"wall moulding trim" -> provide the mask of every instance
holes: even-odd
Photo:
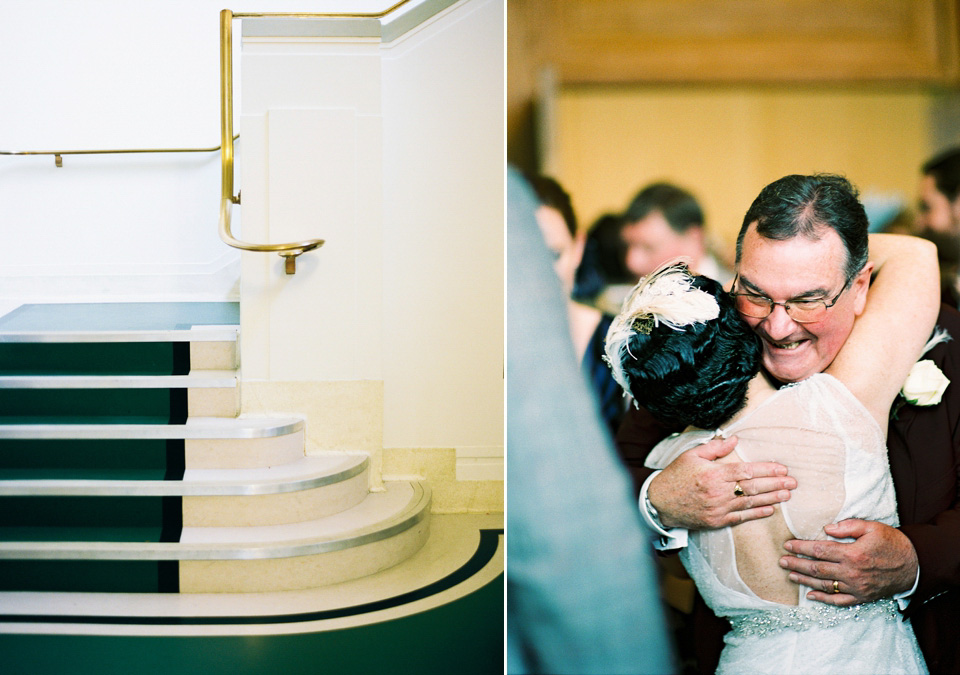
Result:
[[[461,481],[504,481],[504,462],[503,457],[456,457],[456,480]]]
[[[239,274],[240,253],[233,250],[226,250],[210,260],[195,262],[145,263],[126,263],[122,262],[109,264],[95,263],[72,263],[68,265],[38,264],[24,264],[0,265],[0,279],[25,277],[57,277],[62,278],[85,277],[100,277],[104,278],[123,277],[138,278],[142,277],[189,276],[204,275]]]
[[[244,40],[254,38],[378,38],[380,42],[387,43],[400,38],[454,4],[459,0],[413,0],[382,18],[273,17],[242,17],[242,36]]]
[[[470,446],[456,448],[456,479],[462,481],[489,480],[504,480],[504,446]]]

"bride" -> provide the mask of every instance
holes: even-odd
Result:
[[[639,282],[607,335],[606,354],[616,380],[661,421],[689,424],[687,430],[658,444],[646,461],[650,468],[663,468],[684,451],[717,437],[737,436],[736,452],[718,461],[772,461],[786,465],[798,484],[789,501],[775,507],[774,516],[719,529],[694,531],[679,557],[713,612],[731,621],[717,673],[927,673],[911,624],[903,622],[893,598],[844,608],[812,601],[777,563],[789,539],[829,539],[822,526],[848,518],[863,518],[898,526],[895,496],[885,448],[887,418],[893,402],[910,369],[925,350],[936,319],[938,277],[935,254],[926,241],[894,235],[870,235],[870,263],[876,272],[868,302],[840,353],[828,369],[801,382],[780,387],[761,371],[759,337],[741,320],[733,298],[711,279],[691,275],[683,263],[668,264]],[[910,307],[911,319],[904,320],[905,307]]]

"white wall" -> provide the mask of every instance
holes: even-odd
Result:
[[[385,355],[384,364],[384,447],[456,447],[460,467],[467,463],[495,466],[484,458],[502,455],[503,433],[503,164],[503,3],[479,0],[454,6],[443,19],[443,30],[426,26],[383,50],[384,169],[384,276],[391,281],[384,286]]]
[[[247,238],[260,242],[325,237],[327,245],[298,259],[296,276],[285,276],[281,258],[243,254],[242,319],[244,377],[248,391],[275,393],[270,383],[382,381],[382,408],[370,413],[382,415],[384,448],[453,448],[473,479],[502,479],[503,429],[503,185],[504,157],[503,102],[503,3],[498,0],[460,0],[399,38],[331,36],[320,26],[245,21],[242,66],[243,206]]]
[[[380,11],[394,3],[387,0],[292,0],[279,9],[273,1],[171,0],[0,0],[0,151],[191,147],[219,146],[219,11],[227,6],[234,11]],[[220,242],[217,232],[220,184],[219,154],[198,155],[118,155],[64,158],[64,168],[55,168],[53,157],[0,156],[0,313],[23,302],[152,299],[237,299],[240,255]],[[235,232],[242,228],[238,211]]]
[[[211,0],[163,2],[5,0],[0,6],[0,151],[19,151],[189,147],[211,147],[219,145],[219,43],[217,18],[220,4]],[[52,157],[0,157],[0,308],[22,302],[180,298],[220,299],[235,295],[238,255],[220,243],[216,233],[219,189],[219,154],[195,155],[142,155],[64,156],[63,168],[56,168]]]

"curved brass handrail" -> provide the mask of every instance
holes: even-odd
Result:
[[[233,197],[234,174],[233,120],[232,109],[232,12],[226,9],[221,11],[221,190],[221,201],[218,232],[221,240],[230,246],[242,250],[260,252],[275,252],[285,258],[285,270],[287,274],[296,274],[296,257],[306,252],[322,246],[325,242],[321,239],[315,239],[283,244],[255,244],[242,241],[234,237],[231,231],[231,211],[233,203],[240,203],[239,197]]]
[[[236,239],[231,232],[231,205],[240,203],[240,196],[233,196],[234,182],[233,119],[232,62],[232,18],[275,17],[298,18],[382,18],[411,0],[402,0],[381,12],[371,13],[234,13],[226,8],[220,14],[221,101],[222,181],[219,232],[221,239],[230,246],[246,251],[275,252],[285,258],[285,270],[287,274],[295,274],[297,256],[324,245],[324,239],[314,239],[284,244],[254,244]]]

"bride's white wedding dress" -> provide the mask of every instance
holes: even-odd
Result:
[[[679,553],[684,565],[709,607],[732,623],[717,672],[744,675],[748,673],[797,673],[864,674],[923,673],[927,672],[910,623],[904,622],[893,599],[842,608],[809,600],[805,596],[810,589],[797,585],[797,604],[789,605],[765,600],[756,571],[738,570],[737,560],[747,561],[752,547],[756,546],[752,561],[763,560],[760,577],[785,576],[778,563],[782,542],[769,543],[770,537],[745,536],[729,527],[690,533],[689,545]],[[898,516],[882,430],[868,411],[841,382],[828,374],[819,374],[799,383],[781,388],[733,423],[717,432],[696,431],[675,435],[658,444],[646,461],[650,468],[663,468],[679,454],[718,435],[739,437],[736,453],[745,461],[775,461],[786,465],[799,484],[788,501],[781,505],[782,522],[793,537],[801,539],[829,539],[821,527],[848,518],[861,518],[898,526]]]

